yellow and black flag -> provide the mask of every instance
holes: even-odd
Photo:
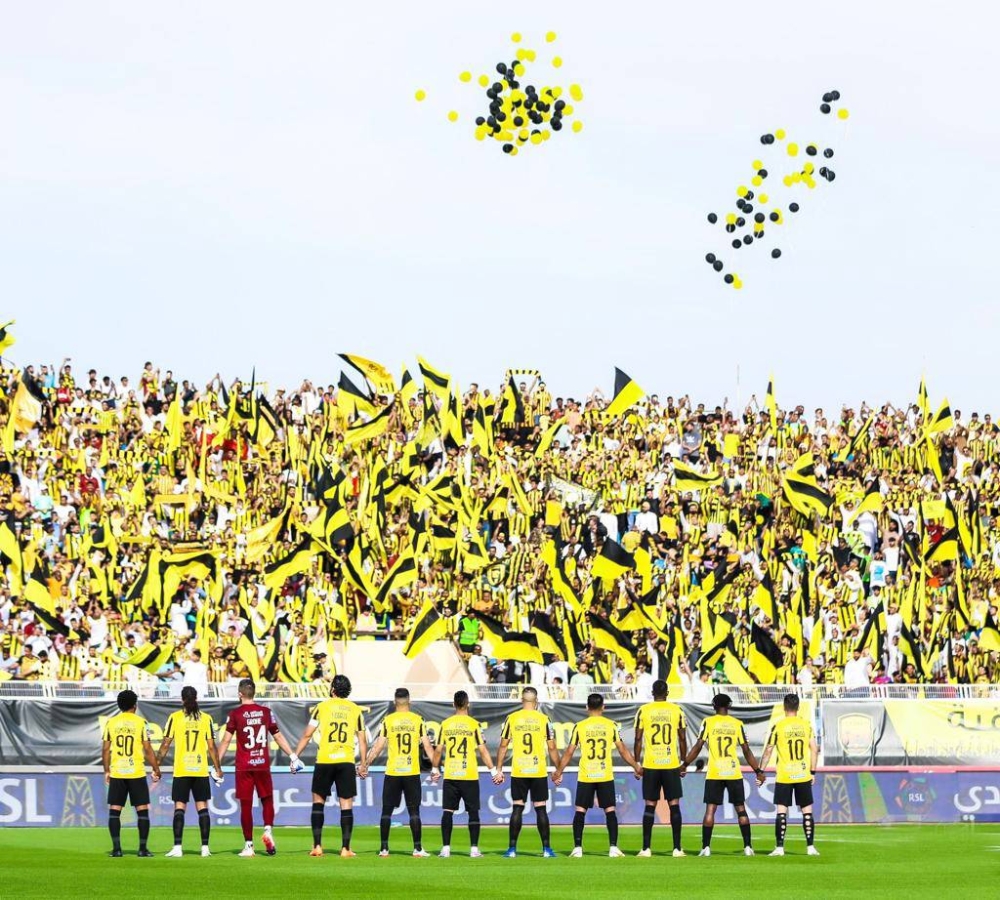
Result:
[[[508,426],[514,426],[523,425],[525,421],[525,409],[523,399],[511,375],[506,382],[502,397],[501,424]]]
[[[419,575],[415,557],[412,549],[403,551],[386,574],[378,588],[375,603],[377,609],[384,608],[392,591],[398,590],[416,581]]]
[[[588,612],[587,621],[590,627],[591,638],[596,646],[601,649],[615,654],[621,661],[625,669],[630,672],[634,672],[637,659],[637,652],[634,644],[626,635],[601,616]]]
[[[419,369],[424,381],[425,391],[432,393],[446,403],[450,390],[450,376],[435,369],[423,357],[417,356]]]
[[[563,632],[555,626],[549,613],[536,612],[531,615],[530,622],[531,630],[537,640],[538,647],[542,653],[556,656],[563,660],[568,661],[569,657],[565,644],[565,638]]]
[[[15,324],[14,319],[0,327],[0,356],[3,356],[10,347],[15,343],[15,339],[13,335],[10,331],[11,326]]]
[[[950,430],[954,425],[954,421],[951,409],[948,400],[945,399],[937,411],[927,424],[927,434],[930,435]]]
[[[777,429],[777,407],[774,388],[774,379],[772,375],[768,382],[765,397],[765,403],[769,416],[769,421],[772,434],[776,433]]]
[[[262,581],[268,589],[280,589],[289,578],[308,571],[318,550],[317,546],[311,538],[305,538],[294,547],[282,558],[265,567]]]
[[[795,510],[808,517],[816,513],[826,517],[835,499],[820,487],[816,481],[815,477],[804,477],[788,474],[783,480],[782,484],[785,495],[791,505]]]
[[[617,542],[607,538],[604,542],[600,552],[595,559],[591,571],[593,578],[600,578],[610,581],[616,580],[635,568],[635,557],[629,553]]]
[[[489,640],[491,655],[499,659],[539,663],[543,662],[538,637],[533,633],[524,633],[507,630],[501,621],[480,611],[476,616]]]
[[[392,401],[368,421],[356,423],[348,427],[345,433],[345,445],[350,446],[365,441],[374,439],[384,434],[388,427],[395,407]]]
[[[342,372],[338,384],[338,394],[337,405],[345,415],[354,415],[360,413],[364,413],[371,416],[376,414],[376,408],[367,394],[354,384],[346,374]]]
[[[173,659],[174,649],[174,644],[172,640],[161,646],[151,641],[134,651],[129,658],[122,661],[122,665],[131,665],[153,674],[157,672]]]
[[[678,460],[673,462],[674,482],[675,489],[680,492],[702,490],[722,484],[724,479],[722,474],[716,472],[702,473]]]
[[[751,624],[751,637],[748,661],[748,670],[760,684],[772,684],[776,681],[777,671],[783,666],[783,654],[769,633],[755,623]]]
[[[644,396],[644,392],[639,385],[620,369],[615,368],[615,377],[614,396],[605,411],[605,417],[610,418],[619,416],[634,405]]]
[[[415,620],[405,643],[403,651],[405,657],[413,659],[427,649],[431,643],[446,637],[448,633],[448,620],[440,615],[433,603],[427,601]]]
[[[277,619],[274,624],[272,632],[265,649],[263,662],[264,666],[262,674],[264,680],[270,682],[275,681],[278,675],[281,649],[280,630],[280,626]]]
[[[929,396],[925,379],[922,375],[918,390],[918,406],[921,413],[922,424],[926,424],[930,416],[930,405]]]
[[[928,564],[934,562],[957,561],[960,555],[959,546],[959,530],[957,526],[948,529],[937,543],[930,546],[924,554],[924,562]]]
[[[41,419],[45,402],[45,395],[37,381],[25,372],[20,375],[13,398],[10,403],[8,423],[4,435],[4,448],[8,454],[13,452],[15,439],[18,434],[25,434],[31,431]]]
[[[377,393],[390,395],[396,393],[396,387],[394,378],[389,370],[377,362],[352,354],[339,353],[338,356],[358,371],[372,386]]]
[[[985,622],[979,634],[979,644],[980,650],[991,652],[1000,652],[1000,631],[990,611],[987,610]]]

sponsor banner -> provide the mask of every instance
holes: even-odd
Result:
[[[118,711],[113,700],[60,701],[0,699],[0,766],[76,767],[100,765],[102,725]],[[780,703],[733,709],[733,713],[744,723],[750,745],[758,752],[764,745],[772,719],[780,714]],[[306,728],[315,701],[289,700],[269,703],[285,735],[294,744]],[[472,715],[479,720],[488,746],[495,751],[504,719],[521,706],[515,702],[482,702],[472,705]],[[557,747],[561,750],[567,745],[574,724],[587,715],[583,703],[559,702],[542,704],[553,725]],[[140,700],[138,712],[149,721],[153,745],[158,748],[168,716],[181,707],[176,700]],[[449,703],[416,700],[411,708],[424,717],[432,741],[442,721],[455,712]],[[640,703],[617,703],[608,705],[606,715],[621,725],[624,739],[631,747],[635,715]],[[370,736],[376,735],[381,722],[392,706],[384,700],[372,701],[355,700],[365,711],[366,726]],[[707,704],[680,703],[687,719],[689,747],[697,738],[703,719],[713,712]],[[206,700],[201,708],[212,716],[218,727],[223,728],[229,711],[237,705],[230,701]],[[275,764],[288,764],[272,739],[271,747]],[[315,744],[310,744],[301,756],[309,764],[315,759]]]
[[[896,822],[947,823],[961,821],[1000,822],[1000,771],[947,773],[911,771],[819,773],[814,788],[816,822],[824,824],[892,823]],[[101,774],[0,774],[0,827],[93,827],[107,824],[106,789]],[[309,826],[311,807],[311,775],[274,773],[277,825]],[[506,825],[511,811],[509,781],[496,787],[485,772],[479,777],[482,796],[481,818],[484,825]],[[153,827],[153,849],[168,847],[173,810],[168,778],[151,789]],[[644,807],[639,784],[629,772],[616,774],[619,819],[625,824],[640,824]],[[382,775],[377,773],[360,783],[355,805],[356,824],[377,825],[380,814]],[[758,789],[752,777],[745,775],[748,814],[755,825],[770,825],[774,820],[773,781]],[[575,773],[567,772],[560,787],[551,785],[548,807],[553,824],[566,825],[572,823],[576,781]],[[210,810],[216,825],[238,825],[240,812],[230,772],[223,786],[213,788]],[[685,777],[682,810],[685,823],[701,822],[704,776],[693,773]],[[441,786],[423,777],[422,818],[427,827],[440,823]],[[602,837],[604,816],[597,808],[590,813],[589,829]],[[727,803],[717,810],[717,822],[735,823],[735,812]],[[327,825],[337,835],[336,798],[330,798]],[[408,830],[401,826],[394,840],[406,847],[409,842]],[[659,824],[670,822],[665,802],[656,810]],[[394,812],[397,825],[405,826],[408,817],[402,806]],[[529,810],[525,838],[529,846],[535,838]],[[122,817],[127,826],[134,824],[134,811],[127,807]],[[189,828],[196,826],[194,811],[188,817]],[[464,826],[464,813],[459,813],[457,827]],[[798,810],[791,812],[790,821],[799,821]]]
[[[1000,755],[1000,703],[989,700],[865,700],[823,701],[821,707],[823,726],[823,755],[826,766],[854,765],[905,766],[933,765],[982,766],[995,765]]]

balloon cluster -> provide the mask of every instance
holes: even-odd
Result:
[[[488,74],[480,74],[476,81],[485,91],[487,105],[475,119],[474,137],[480,141],[491,139],[500,144],[504,153],[515,157],[522,147],[543,145],[553,134],[568,128],[577,134],[584,126],[578,118],[569,121],[575,112],[574,104],[583,100],[583,92],[579,84],[572,83],[566,89],[559,85],[537,87],[526,82],[528,66],[538,60],[539,52],[519,45],[512,61],[501,60],[495,64],[496,80]],[[472,84],[473,77],[469,70],[458,75],[460,83]],[[556,55],[551,58],[552,68],[560,69],[564,59]],[[456,122],[462,117],[453,109],[446,114],[449,121]],[[549,30],[544,37],[547,44],[555,43],[556,33]],[[426,90],[416,90],[415,98],[418,102],[426,99]],[[521,45],[522,35],[516,32],[510,36],[514,44]]]
[[[711,211],[706,218],[711,225],[722,224],[734,251],[760,244],[772,225],[776,227],[785,226],[785,212],[793,214],[800,212],[800,202],[789,198],[795,190],[801,192],[802,185],[809,190],[817,188],[818,178],[832,184],[836,177],[835,171],[826,163],[817,169],[811,158],[821,155],[826,161],[835,157],[834,148],[811,142],[802,147],[790,139],[783,128],[760,136],[760,144],[768,148],[783,146],[785,156],[796,160],[802,151],[809,159],[794,164],[791,170],[782,173],[779,186],[771,173],[781,162],[768,168],[764,160],[757,158],[751,164],[752,175],[748,184],[740,184],[737,188],[736,210],[721,215]],[[705,258],[715,272],[722,273],[724,282],[739,290],[744,284],[737,272],[729,270],[719,254],[708,252]],[[846,108],[838,106],[841,96],[839,91],[833,90],[822,95],[820,111],[824,116],[833,113],[842,121],[850,116]],[[772,259],[780,259],[783,250],[775,246],[770,252]],[[773,186],[769,194],[766,182],[770,177]]]

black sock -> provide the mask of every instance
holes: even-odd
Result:
[[[422,823],[421,823],[419,806],[414,807],[408,807],[409,819],[409,824],[413,841],[413,847],[416,852],[422,849]]]
[[[172,826],[173,830],[174,846],[182,845],[183,834],[185,821],[185,811],[181,810],[175,810],[173,815]]]
[[[619,824],[616,811],[606,812],[606,821],[609,837],[609,845],[616,848],[618,842]]]
[[[108,827],[113,844],[113,850],[120,850],[121,846],[121,810],[113,809],[109,811]]]
[[[381,850],[388,850],[389,840],[389,836],[391,825],[391,810],[388,811],[383,809],[380,819],[380,836]]]
[[[523,804],[515,804],[513,807],[509,824],[509,845],[512,849],[516,847],[517,842],[522,825],[524,808]]]
[[[208,846],[211,826],[211,822],[209,809],[198,810],[198,818],[200,834],[202,846]]]
[[[148,809],[137,812],[137,823],[139,839],[139,849],[145,851],[150,830],[150,821]]]
[[[322,833],[325,821],[324,804],[315,802],[312,805],[311,818],[311,827],[314,847],[318,847],[322,846]]]
[[[550,833],[551,829],[550,822],[547,810],[544,806],[535,807],[536,823],[543,849],[550,847]]]
[[[815,828],[814,817],[812,813],[807,813],[803,815],[803,828],[808,846],[814,846]]]
[[[745,847],[751,847],[751,827],[750,822],[745,813],[738,817],[739,826]]]
[[[783,847],[785,839],[787,827],[787,813],[777,813],[775,820],[775,835],[776,847]]]
[[[354,816],[353,809],[341,809],[340,823],[342,835],[342,847],[346,849],[350,849],[354,823]]]
[[[572,825],[574,842],[574,847],[582,847],[582,841],[585,824],[586,813],[577,811],[575,813]]]
[[[441,826],[442,840],[442,846],[450,846],[451,839],[453,828],[453,811],[446,810],[442,812]]]
[[[714,825],[702,825],[702,848],[709,848],[711,843]]]
[[[642,850],[650,849],[653,828],[655,819],[655,807],[646,805],[644,810],[642,820]]]
[[[469,829],[471,846],[476,847],[479,841],[481,828],[481,822],[479,816],[479,811],[476,810],[469,813]]]
[[[673,841],[673,846],[675,850],[681,850],[681,840],[683,819],[680,805],[670,805],[670,819]]]

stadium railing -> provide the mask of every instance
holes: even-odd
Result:
[[[849,687],[842,685],[819,685],[808,687],[797,685],[670,685],[670,699],[709,703],[714,693],[728,693],[737,705],[773,704],[781,701],[786,694],[793,693],[807,700],[935,700],[1000,699],[1000,684],[980,685],[952,685],[946,684],[904,685],[898,684]],[[67,682],[11,681],[0,682],[0,699],[72,700],[77,699],[113,698],[118,691],[131,687],[143,699],[179,697],[182,682],[139,679],[119,682]],[[472,699],[480,701],[509,701],[517,699],[526,684],[438,683],[407,683],[412,697],[425,700],[450,701],[457,690],[466,690]],[[536,685],[541,701],[583,701],[589,693],[600,693],[608,701],[635,702],[650,699],[633,685],[541,685]],[[329,690],[328,682],[294,684],[280,683],[258,683],[257,697],[262,700],[305,699],[326,697]],[[352,695],[362,698],[389,697],[398,685],[384,682],[355,682]],[[231,682],[204,685],[199,692],[204,698],[237,699],[237,682]]]

